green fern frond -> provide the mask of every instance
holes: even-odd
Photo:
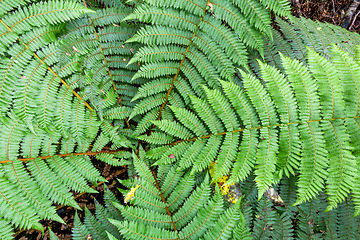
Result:
[[[143,44],[130,63],[141,62],[141,68],[135,75],[133,79],[143,78],[152,80],[145,85],[150,89],[140,93],[134,99],[144,98],[137,104],[131,117],[141,114],[144,115],[141,125],[135,132],[139,135],[152,125],[150,121],[161,119],[167,105],[177,106],[171,100],[178,93],[181,97],[176,102],[180,102],[181,98],[187,105],[190,101],[189,94],[202,98],[205,94],[203,85],[217,89],[221,88],[218,78],[225,79],[231,81],[235,73],[235,67],[239,65],[248,71],[246,46],[253,48],[263,54],[263,45],[262,32],[271,36],[270,11],[258,7],[261,3],[256,1],[238,2],[221,1],[216,2],[196,1],[197,2],[178,1],[170,5],[165,1],[147,1],[146,4],[141,5],[124,20],[137,20],[150,24],[143,27],[127,42],[131,43],[135,41]],[[275,9],[279,12],[279,6],[272,4],[269,9]],[[179,78],[183,83],[186,87],[178,86]],[[158,85],[162,83],[169,82],[169,85]],[[153,95],[149,96],[150,90]],[[183,92],[184,87],[187,93]]]
[[[233,237],[237,240],[248,240],[252,239],[251,235],[250,234],[250,230],[246,225],[246,223],[244,215],[241,215],[240,218],[239,222],[234,231]]]
[[[270,238],[271,234],[272,227],[275,223],[276,219],[276,213],[273,211],[271,211],[271,202],[266,199],[261,199],[257,208],[258,208],[257,215],[255,215],[255,218],[253,230],[253,237],[256,239],[261,239],[262,237],[266,238]]]
[[[132,44],[124,44],[125,40],[129,39],[135,32],[137,28],[120,23],[133,9],[123,6],[123,8],[105,8],[100,10],[95,13],[74,21],[67,25],[67,32],[62,38],[62,42],[60,54],[60,68],[61,72],[69,71],[69,74],[80,74],[80,86],[89,94],[88,98],[99,112],[101,118],[103,110],[112,107],[120,100],[122,104],[129,105],[129,100],[125,101],[120,97],[118,89],[122,89],[127,85],[123,82],[129,82],[134,73],[131,69],[136,70],[139,68],[133,66],[128,68],[125,66],[129,61],[131,55],[136,51],[137,47]],[[74,65],[78,67],[71,68]]]
[[[235,2],[247,19],[249,19],[250,24],[254,24],[255,27],[261,31],[266,33],[270,38],[271,36],[271,31],[269,27],[271,23],[270,15],[270,11],[267,9],[260,7],[256,1],[248,0],[246,1],[235,1]]]
[[[20,191],[23,198],[28,202],[35,208],[37,213],[41,218],[46,219],[53,219],[59,222],[65,223],[63,221],[56,213],[55,207],[51,206],[51,202],[48,198],[44,197],[40,197],[42,193],[39,188],[39,186],[34,179],[30,177],[24,169],[22,162],[19,161],[8,164],[4,166],[4,170],[6,171],[6,175],[10,181],[15,185],[17,185]]]
[[[31,27],[39,27],[48,24],[52,25],[67,21],[81,16],[81,14],[93,12],[92,10],[84,8],[84,7],[74,2],[70,1],[65,2],[63,1],[52,1],[50,2],[43,2],[32,4],[28,7],[24,7],[18,9],[12,13],[7,15],[4,19],[1,26],[1,32],[7,33],[1,37],[6,39],[6,34],[14,33],[19,34],[31,30]],[[8,25],[8,29],[4,27]]]
[[[89,235],[90,234],[88,230],[85,226],[80,220],[78,216],[77,211],[76,212],[74,218],[74,228],[72,230],[72,236],[74,240],[79,239],[86,239]]]
[[[204,87],[208,102],[192,97],[193,111],[171,107],[177,120],[173,122],[164,120],[154,122],[157,127],[168,136],[162,134],[161,138],[167,142],[156,142],[152,135],[140,138],[156,145],[146,154],[156,161],[156,165],[162,164],[179,163],[178,171],[191,167],[193,173],[203,170],[212,162],[216,161],[214,181],[225,175],[230,174],[229,184],[245,179],[251,173],[254,165],[255,180],[258,190],[258,198],[281,179],[284,173],[288,176],[299,173],[296,205],[311,199],[325,187],[328,195],[328,210],[333,209],[348,196],[350,192],[355,193],[357,203],[357,187],[353,189],[355,179],[357,175],[355,158],[351,152],[358,147],[349,142],[357,130],[353,124],[354,131],[350,131],[344,121],[354,124],[358,103],[356,96],[356,80],[350,78],[357,64],[337,47],[332,47],[334,61],[327,60],[309,48],[307,50],[307,62],[310,66],[310,70],[300,62],[280,55],[286,77],[274,68],[259,62],[260,68],[264,81],[261,82],[251,75],[241,71],[244,90],[235,84],[221,81],[224,93]],[[346,57],[347,64],[353,68],[347,69],[349,78],[346,83],[352,84],[354,89],[349,114],[345,113],[344,100],[348,99],[345,83],[338,80],[344,70],[339,60]],[[170,138],[174,138],[174,142],[168,143]],[[154,133],[154,138],[161,135]],[[343,65],[346,60],[341,60]]]
[[[261,0],[259,1],[265,6],[269,8],[274,12],[280,16],[282,17],[287,16],[288,16],[288,12],[290,11],[290,7],[289,3],[285,0],[271,0],[267,1]]]
[[[282,56],[284,68],[288,74],[288,78],[293,80],[293,88],[297,102],[299,106],[299,117],[300,121],[306,121],[306,124],[299,126],[300,134],[300,138],[303,143],[302,157],[302,163],[300,167],[300,172],[302,173],[299,178],[299,190],[297,204],[310,199],[324,186],[324,180],[326,176],[325,168],[326,168],[328,164],[327,153],[324,138],[321,132],[319,122],[310,120],[320,119],[320,109],[319,96],[316,94],[317,88],[316,82],[312,81],[310,74],[306,68],[299,62]]]
[[[359,217],[353,218],[354,212],[354,205],[347,199],[340,204],[339,203],[338,214],[338,219],[339,223],[343,223],[346,222],[346,224],[342,227],[337,226],[336,231],[337,229],[337,235],[340,239],[343,238],[356,239],[357,237],[358,230],[359,226]]]
[[[279,115],[279,119],[282,123],[291,122],[298,122],[298,114],[296,104],[297,103],[290,86],[288,85],[284,75],[283,75],[276,69],[260,62],[259,62],[261,73],[264,78],[268,79],[267,86],[270,91],[269,92],[273,100],[277,107]],[[280,170],[279,174],[282,175],[284,173],[289,177],[290,173],[295,174],[294,170],[298,169],[299,157],[300,153],[299,134],[295,130],[295,125],[287,125],[280,129],[279,151],[277,165]],[[291,148],[290,151],[287,149]]]
[[[14,196],[20,196],[20,189],[15,190],[12,183],[3,176],[0,178],[0,182],[2,187],[0,193],[3,196],[0,200],[2,206],[4,206],[1,211],[1,215],[3,215],[5,219],[10,219],[12,224],[13,224],[17,227],[24,228],[32,228],[36,229],[41,230],[43,229],[42,225],[38,222],[39,218],[36,214],[35,209],[31,208],[28,202],[24,199],[18,198]]]
[[[108,64],[108,75],[116,69],[125,69],[130,57],[136,49],[135,45],[123,46],[125,40],[131,37],[136,28],[118,25],[123,18],[131,12],[132,8],[116,9],[103,9],[96,13],[78,1],[12,1],[0,1],[1,14],[0,27],[2,33],[0,47],[1,62],[0,67],[0,107],[1,119],[0,128],[1,136],[0,141],[3,146],[0,151],[1,161],[0,175],[3,182],[1,201],[6,210],[0,210],[0,221],[11,221],[12,227],[42,229],[39,221],[43,219],[63,221],[56,213],[53,203],[64,204],[80,209],[74,200],[71,191],[95,193],[96,191],[88,186],[89,181],[94,184],[105,180],[91,162],[89,155],[96,155],[113,165],[119,165],[119,159],[113,155],[118,151],[116,147],[129,147],[133,144],[116,130],[123,126],[116,122],[124,119],[130,115],[120,112],[127,109],[126,100],[122,102],[125,106],[119,108],[119,98],[115,84],[122,85],[118,77],[109,83],[109,78],[104,78],[102,68]],[[80,40],[95,40],[90,44],[83,45],[75,41],[72,34],[78,34]],[[104,146],[111,141],[110,150],[103,151]],[[120,50],[116,50],[110,43],[116,41]],[[89,46],[97,47],[90,57]],[[138,67],[131,67],[129,71],[132,75]],[[102,119],[103,112],[107,114],[107,119]],[[64,23],[71,21],[65,30]],[[60,35],[67,40],[59,41]],[[2,235],[9,230],[6,226]],[[96,97],[102,95],[100,99]]]
[[[215,224],[213,229],[212,230],[207,232],[204,237],[206,239],[213,239],[226,238],[230,238],[232,235],[232,231],[236,225],[237,222],[239,222],[241,216],[241,212],[239,210],[239,205],[240,201],[238,201],[235,206],[227,210],[219,219]]]
[[[134,165],[140,179],[132,181],[134,185],[128,193],[125,198],[131,205],[124,206],[117,203],[112,203],[118,208],[124,220],[116,220],[110,219],[110,222],[117,227],[122,236],[127,239],[145,239],[149,238],[172,239],[183,239],[188,238],[193,239],[218,237],[224,239],[231,239],[235,226],[242,215],[239,209],[239,203],[229,209],[225,207],[217,186],[215,190],[215,194],[212,198],[209,178],[206,173],[197,184],[193,176],[182,171],[176,171],[177,166],[159,166],[156,173],[148,167],[143,157],[134,156]],[[143,149],[139,151],[140,155],[144,155]]]
[[[9,240],[13,239],[12,235],[14,234],[12,227],[9,220],[4,218],[1,214],[0,216],[1,218],[0,223],[2,227],[1,226],[0,233],[0,238],[5,240]]]
[[[360,64],[360,39],[358,35],[328,24],[290,17],[290,2],[283,0],[185,1],[123,0],[41,0],[2,0],[0,4],[0,203],[0,239],[13,239],[11,228],[43,230],[41,220],[63,221],[52,204],[67,205],[81,210],[73,197],[73,192],[97,193],[88,185],[106,181],[91,161],[96,160],[115,166],[127,165],[129,179],[120,181],[128,190],[119,189],[124,195],[124,203],[120,203],[108,189],[104,195],[105,208],[95,200],[95,212],[85,209],[84,223],[75,215],[73,233],[75,239],[97,238],[102,239],[260,239],[356,238],[359,234],[359,221],[360,205],[360,125],[358,121],[360,105],[359,74]],[[280,29],[272,28],[274,16]],[[233,204],[231,194],[236,194],[237,203]],[[51,238],[58,238],[50,230]]]

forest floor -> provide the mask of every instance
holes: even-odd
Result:
[[[292,14],[298,17],[300,16],[323,22],[328,22],[340,26],[344,23],[346,13],[354,0],[292,0]],[[63,219],[66,224],[62,224],[52,221],[43,221],[43,225],[45,229],[45,233],[43,237],[41,232],[33,230],[23,231],[25,230],[19,231],[15,234],[15,239],[24,240],[40,239],[49,240],[49,234],[48,227],[61,239],[66,240],[71,239],[71,230],[74,226],[73,222],[76,211],[73,207],[60,206],[56,206],[57,212]],[[94,164],[108,181],[106,184],[110,190],[112,190],[121,200],[121,195],[118,193],[117,188],[121,187],[116,179],[127,179],[127,174],[126,167],[111,167],[110,165],[94,160]],[[79,194],[73,193],[78,204],[83,210],[85,206],[93,213],[95,208],[94,201],[95,197],[100,203],[104,203],[102,197],[104,193],[104,183],[102,183],[97,186],[92,186],[100,193],[96,194]],[[357,6],[354,10],[352,17],[348,19],[347,28],[348,30],[360,33],[360,6]],[[77,213],[82,220],[84,216],[84,212],[78,211]]]
[[[351,0],[292,0],[292,14],[298,17],[303,17],[322,22],[327,22],[335,25],[342,26],[346,25],[346,29],[359,33],[360,33],[360,1],[352,6],[353,3],[359,1]],[[351,7],[353,8],[353,13],[352,17],[346,17],[348,11]]]

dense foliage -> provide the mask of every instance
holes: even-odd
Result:
[[[360,55],[360,36],[335,26],[291,17],[287,0],[192,0],[161,1],[79,0],[2,0],[0,4],[0,180],[0,239],[12,239],[13,228],[44,230],[39,220],[46,219],[64,222],[56,213],[53,203],[67,205],[82,210],[73,199],[72,192],[96,192],[88,184],[106,181],[92,163],[92,157],[114,166],[127,165],[130,179],[120,182],[130,190],[123,190],[126,202],[120,203],[109,190],[104,196],[105,207],[96,202],[95,217],[88,209],[83,223],[76,215],[73,239],[130,239],[305,239],[312,238],[355,239],[359,234],[360,214],[360,123]]]

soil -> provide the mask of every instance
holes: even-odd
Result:
[[[341,26],[343,22],[345,13],[354,1],[352,0],[292,0],[292,14],[298,17],[300,16],[323,22],[327,22]],[[42,239],[46,240],[50,239],[48,228],[50,227],[53,232],[57,235],[59,239],[71,239],[71,231],[73,224],[75,213],[75,209],[71,207],[61,206],[56,206],[58,215],[65,221],[66,225],[51,221],[42,221],[45,231],[44,237],[41,232],[33,230],[21,231],[16,232],[15,239],[23,240],[34,239]],[[126,167],[112,167],[109,165],[96,160],[93,160],[94,164],[108,181],[107,185],[116,195],[120,199],[122,198],[117,189],[121,186],[116,179],[127,179],[127,174]],[[100,193],[96,194],[78,194],[74,193],[75,198],[81,208],[87,207],[90,211],[94,212],[95,207],[94,202],[94,197],[101,203],[103,203],[102,197],[104,192],[104,186],[102,182],[101,184],[92,187]],[[357,8],[346,29],[360,33],[360,16],[356,15],[360,13],[360,7]],[[84,216],[84,212],[78,211],[78,215],[82,220]]]
[[[335,25],[342,26],[346,19],[345,15],[350,6],[356,0],[292,0],[292,12],[294,16],[308,18],[322,22],[328,22]],[[353,17],[349,21],[346,28],[351,31],[355,32],[360,33],[360,6],[355,11]]]

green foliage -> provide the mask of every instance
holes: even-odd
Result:
[[[85,209],[85,218],[74,217],[73,239],[186,239],[284,239],[335,238],[357,239],[358,231],[360,207],[359,141],[360,77],[360,39],[358,35],[331,25],[291,17],[289,3],[285,0],[158,1],[81,0],[2,0],[0,4],[0,178],[0,239],[12,239],[13,228],[43,230],[40,220],[64,221],[56,214],[54,204],[71,206],[81,211],[71,192],[97,192],[88,185],[106,181],[92,163],[97,160],[116,166],[127,165],[129,178],[120,182],[130,190],[121,190],[125,197],[122,203],[109,191],[105,193],[103,206],[95,200],[95,213]],[[273,192],[278,192],[282,200],[274,200]],[[280,26],[275,31],[273,24]]]
[[[192,173],[204,170],[212,161],[216,161],[214,177],[215,180],[231,172],[228,184],[246,180],[254,167],[255,181],[259,192],[258,198],[283,177],[296,174],[299,178],[297,185],[297,199],[295,205],[308,201],[315,196],[325,187],[328,195],[328,210],[333,209],[352,192],[355,203],[359,202],[355,179],[357,175],[356,159],[352,152],[357,152],[358,145],[349,139],[357,139],[358,99],[347,94],[354,94],[359,78],[355,76],[360,68],[359,64],[338,47],[331,47],[331,59],[327,60],[307,47],[307,58],[308,68],[296,60],[281,56],[282,65],[284,69],[283,73],[259,61],[262,81],[240,70],[245,90],[233,83],[221,81],[223,93],[217,90],[211,90],[205,87],[207,101],[192,97],[193,111],[171,107],[178,121],[171,122],[166,120],[153,122],[166,134],[162,139],[174,138],[173,142],[164,146],[165,142],[148,135],[144,140],[159,146],[148,152],[148,156],[156,160],[155,165],[179,162],[178,170],[190,168]],[[169,158],[170,151],[174,154],[175,158]],[[356,203],[356,210],[360,207]]]
[[[136,105],[129,118],[142,114],[143,118],[135,131],[136,136],[143,133],[153,125],[152,121],[161,119],[168,120],[170,115],[168,105],[184,108],[190,101],[189,95],[205,97],[204,85],[214,88],[220,88],[219,78],[232,81],[237,67],[248,69],[246,48],[255,49],[263,56],[263,33],[272,39],[270,9],[281,15],[288,15],[289,5],[283,1],[262,2],[254,1],[228,1],[222,0],[215,3],[208,1],[177,1],[173,3],[166,1],[148,1],[134,10],[125,20],[131,20],[136,19],[149,24],[140,29],[128,42],[139,42],[144,44],[135,55],[130,62],[141,62],[140,70],[133,76],[133,81],[142,78],[148,79],[146,84],[139,89],[135,99],[143,98]]]
[[[159,167],[156,173],[146,165],[145,160],[134,155],[134,165],[138,178],[131,182],[121,182],[126,186],[132,189],[124,199],[130,204],[125,206],[116,201],[111,203],[111,207],[115,206],[119,210],[119,214],[113,215],[108,221],[106,218],[110,213],[100,205],[97,205],[96,214],[97,221],[94,221],[95,217],[90,213],[85,210],[86,216],[83,224],[79,223],[76,219],[74,231],[74,239],[82,239],[77,233],[80,228],[87,228],[80,231],[86,234],[87,229],[92,236],[96,236],[97,233],[105,235],[105,231],[100,229],[106,226],[109,236],[113,235],[115,239],[146,239],[150,238],[171,239],[212,239],[223,238],[228,239],[233,237],[233,229],[242,232],[246,227],[246,223],[238,220],[243,219],[239,206],[240,201],[236,204],[230,207],[226,204],[217,187],[216,186],[214,195],[210,185],[210,179],[207,173],[192,175],[188,172],[176,171],[177,166],[165,166]],[[86,224],[91,221],[94,224]]]
[[[101,181],[106,181],[92,163],[89,155],[99,155],[98,159],[113,165],[119,165],[119,158],[112,153],[118,152],[120,147],[125,148],[133,147],[132,143],[118,130],[124,127],[119,122],[128,116],[126,111],[131,101],[124,96],[122,106],[118,104],[120,92],[127,88],[129,84],[119,75],[126,74],[132,76],[136,68],[125,68],[125,61],[135,50],[135,46],[129,45],[123,46],[125,40],[134,34],[137,28],[127,24],[126,29],[120,22],[131,11],[130,7],[119,8],[121,3],[117,3],[116,8],[96,9],[96,3],[90,4],[95,10],[89,8],[79,1],[0,1],[0,28],[0,86],[1,145],[0,187],[0,222],[13,223],[13,227],[43,230],[39,220],[46,219],[64,222],[56,213],[53,203],[64,204],[80,209],[74,200],[71,191],[95,193],[96,191],[88,186],[88,181],[95,184]],[[6,224],[1,230],[1,239],[11,239],[11,226]],[[112,119],[113,115],[117,116],[117,123]]]
[[[359,216],[353,218],[354,204],[347,200],[340,204],[338,208],[328,212],[323,212],[326,207],[325,195],[320,193],[319,197],[297,207],[293,207],[287,203],[286,196],[293,197],[288,191],[290,186],[294,187],[296,177],[283,179],[276,187],[279,194],[284,197],[285,205],[281,206],[275,204],[266,197],[262,197],[259,201],[251,195],[251,182],[245,182],[241,188],[242,198],[238,203],[229,207],[227,203],[223,203],[223,207],[227,210],[213,227],[217,229],[207,232],[205,237],[196,234],[195,239],[217,239],[214,234],[218,230],[224,231],[221,239],[336,239],[357,239],[360,220]],[[105,202],[108,208],[104,208],[96,203],[95,216],[86,210],[84,223],[79,222],[78,216],[75,216],[75,226],[73,230],[73,240],[83,239],[87,236],[95,237],[97,233],[94,228],[107,230],[107,236],[102,239],[148,239],[155,236],[161,239],[166,238],[160,234],[167,235],[166,239],[184,239],[188,236],[182,237],[172,226],[172,220],[177,228],[178,232],[182,232],[182,224],[196,224],[199,218],[188,216],[196,211],[199,216],[202,208],[204,212],[206,207],[199,207],[200,202],[206,205],[204,198],[210,199],[215,197],[214,192],[218,191],[218,187],[212,188],[207,180],[206,174],[202,174],[194,184],[192,189],[186,193],[191,196],[185,200],[181,197],[175,198],[175,202],[167,203],[171,206],[179,202],[185,201],[173,215],[170,207],[172,217],[166,214],[161,197],[155,194],[157,187],[141,178],[127,183],[122,182],[130,188],[139,186],[135,191],[131,190],[127,196],[133,197],[127,205],[120,204],[108,190],[105,194]],[[184,171],[176,172],[174,168],[168,166],[161,168],[160,172],[154,173],[158,176],[162,176],[166,188],[164,195],[166,201],[173,194],[172,189],[184,188],[175,185],[187,180],[182,178]],[[187,202],[195,199],[200,200],[190,204],[194,207],[184,212],[189,206]],[[175,218],[180,216],[185,220],[181,222]],[[226,230],[223,222],[224,218],[228,224]],[[235,226],[231,223],[235,216],[236,220]],[[193,222],[186,219],[189,217],[194,218]],[[166,184],[174,184],[170,181],[175,181],[174,186],[169,186]],[[146,187],[153,186],[154,192]],[[233,208],[233,215],[228,215]],[[135,234],[143,233],[142,237]],[[163,171],[166,167],[170,171]],[[170,174],[175,176],[169,179]],[[92,218],[93,224],[89,224]],[[206,188],[208,192],[204,195]],[[139,176],[145,176],[139,173]],[[112,216],[108,217],[111,212]],[[104,232],[98,231],[99,234]]]

